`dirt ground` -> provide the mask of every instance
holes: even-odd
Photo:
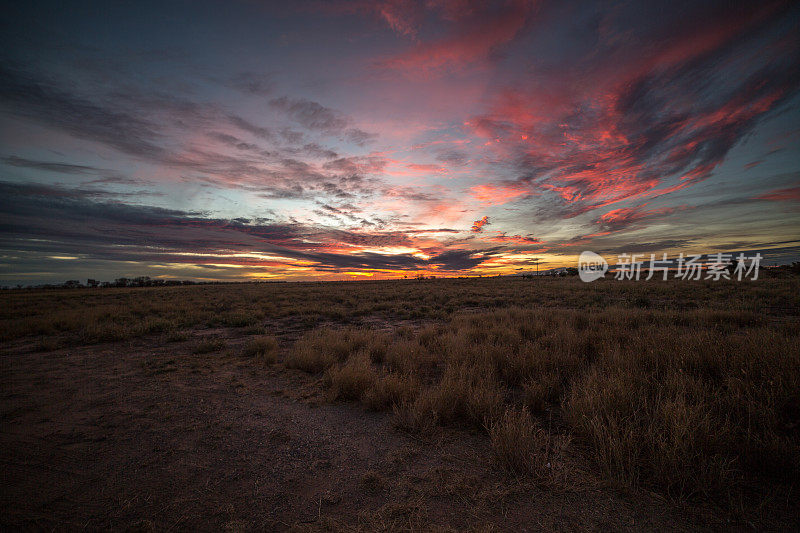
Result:
[[[433,441],[420,441],[392,427],[391,415],[370,412],[355,404],[326,402],[320,379],[276,364],[270,367],[239,355],[247,336],[238,329],[196,330],[184,342],[166,343],[158,335],[117,343],[36,352],[31,341],[13,341],[2,348],[1,525],[15,529],[252,530],[409,530],[454,529],[527,531],[552,530],[686,530],[748,527],[727,521],[712,511],[686,507],[648,494],[624,494],[595,480],[590,474],[568,486],[542,486],[508,476],[492,464],[487,437],[478,433],[443,429]],[[192,354],[200,335],[224,336],[226,347],[218,353]],[[284,355],[294,334],[279,338]]]

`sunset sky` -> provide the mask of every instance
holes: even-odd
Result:
[[[579,252],[590,249],[612,258],[621,252],[664,253],[762,250],[773,263],[800,258],[800,5],[795,2],[483,2],[466,0],[298,2],[232,1],[18,2],[3,7],[0,29],[0,285],[141,276],[210,280],[271,279],[310,280],[510,274],[557,266],[575,266]]]

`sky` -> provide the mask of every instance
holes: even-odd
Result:
[[[203,280],[325,280],[510,274],[573,265],[582,251],[591,250],[611,259],[622,253],[666,254],[761,250],[773,263],[799,259],[800,250],[800,4],[791,2],[576,1],[363,0],[281,2],[230,0],[224,1],[16,2],[0,13],[0,285],[143,276]]]

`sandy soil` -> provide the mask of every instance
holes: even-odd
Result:
[[[569,488],[537,486],[528,481],[511,478],[492,465],[486,436],[459,430],[443,430],[433,441],[421,442],[391,427],[391,415],[368,412],[358,405],[326,403],[320,379],[276,365],[269,367],[239,355],[246,336],[238,329],[195,332],[187,341],[170,344],[155,336],[122,343],[35,352],[31,342],[15,342],[2,348],[2,382],[0,456],[2,475],[1,524],[13,528],[185,530],[387,529],[572,530],[672,530],[726,527],[732,525],[694,508],[692,512],[648,494],[624,495],[587,477]],[[224,335],[228,347],[219,353],[192,354],[198,335]],[[283,353],[291,339],[281,338]]]

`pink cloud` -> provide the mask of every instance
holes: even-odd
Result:
[[[404,71],[410,74],[428,75],[435,71],[445,69],[458,69],[470,64],[486,60],[492,52],[513,40],[525,25],[533,7],[533,2],[526,0],[511,0],[502,5],[499,9],[478,8],[463,2],[441,2],[432,4],[436,7],[444,7],[444,19],[452,21],[455,28],[453,33],[437,40],[417,44],[410,50],[380,62],[383,66]]]
[[[519,186],[513,185],[480,184],[470,188],[472,197],[486,204],[499,205],[503,204],[524,195],[529,194],[529,191]]]
[[[757,199],[775,201],[800,201],[800,187],[788,187],[790,188],[777,189],[755,197]]]

